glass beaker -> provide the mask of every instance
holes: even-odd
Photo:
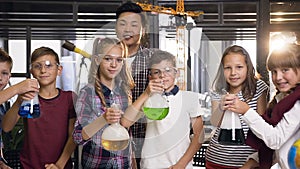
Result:
[[[126,149],[129,144],[129,135],[127,130],[117,122],[110,125],[106,128],[103,130],[101,141],[103,148],[109,151],[115,151],[122,150]],[[121,108],[120,104],[113,103],[111,106],[111,108],[120,109],[122,109]]]
[[[19,109],[19,110],[18,114],[22,117],[27,118],[38,118],[40,115],[40,108],[38,94],[37,92],[35,96],[32,100],[24,100],[21,105]]]
[[[153,93],[145,102],[143,107],[143,111],[147,118],[151,120],[161,120],[165,118],[168,115],[169,111],[169,105],[167,100],[166,97],[161,94],[157,93]]]
[[[244,134],[239,117],[239,115],[233,112],[226,110],[224,113],[224,115],[220,126],[220,130],[218,139],[219,143],[223,144],[232,145],[241,145],[245,144],[245,138]]]

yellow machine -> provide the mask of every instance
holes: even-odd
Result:
[[[167,14],[177,16],[178,21],[176,21],[176,34],[177,52],[177,56],[178,60],[185,62],[181,65],[184,65],[184,67],[179,67],[180,75],[182,80],[178,80],[178,85],[182,90],[186,89],[186,74],[187,66],[186,68],[187,62],[186,64],[185,49],[185,36],[186,20],[188,16],[193,17],[198,17],[205,13],[202,11],[184,11],[184,0],[177,0],[176,9],[177,10],[172,9],[174,8],[157,6],[149,4],[137,2],[138,5],[141,6],[144,11],[149,12],[153,12]]]

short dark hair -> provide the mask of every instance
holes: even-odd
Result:
[[[1,48],[0,49],[0,62],[6,62],[10,64],[10,71],[12,68],[13,64],[13,60],[12,59],[6,51]]]
[[[117,8],[116,13],[116,19],[118,19],[121,14],[125,12],[131,12],[139,14],[141,17],[143,27],[147,26],[146,25],[146,18],[144,12],[143,14],[143,10],[142,7],[137,4],[130,1],[126,1],[128,2],[122,4],[122,5]]]
[[[48,47],[44,47],[45,46],[35,49],[31,55],[31,63],[32,63],[38,59],[40,57],[46,55],[51,55],[55,57],[55,61],[59,64],[60,64],[58,54],[52,49]]]

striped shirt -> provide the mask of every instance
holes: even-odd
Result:
[[[247,145],[223,145],[218,142],[218,137],[220,130],[219,126],[213,135],[206,152],[205,157],[207,161],[217,164],[230,167],[241,167],[246,161],[249,155],[255,152],[256,151],[249,146]],[[258,80],[257,83],[256,92],[254,96],[248,104],[252,109],[257,110],[257,101],[258,99],[264,91],[268,89],[268,87],[265,82],[261,81],[263,80]],[[246,138],[249,128],[245,122],[241,119],[241,115],[239,115],[242,128],[244,132],[245,138]],[[239,99],[243,101],[244,101],[241,90],[238,94]],[[212,96],[212,99],[220,99],[220,96]]]

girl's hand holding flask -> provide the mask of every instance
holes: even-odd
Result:
[[[102,140],[101,138],[102,145],[106,150],[110,151],[114,151],[123,150],[128,147],[129,143],[129,136],[128,132],[124,127],[119,124],[119,121],[121,117],[121,108],[120,104],[112,103],[110,108],[107,108],[105,114],[105,118],[110,125],[106,128],[104,130],[102,134]]]

